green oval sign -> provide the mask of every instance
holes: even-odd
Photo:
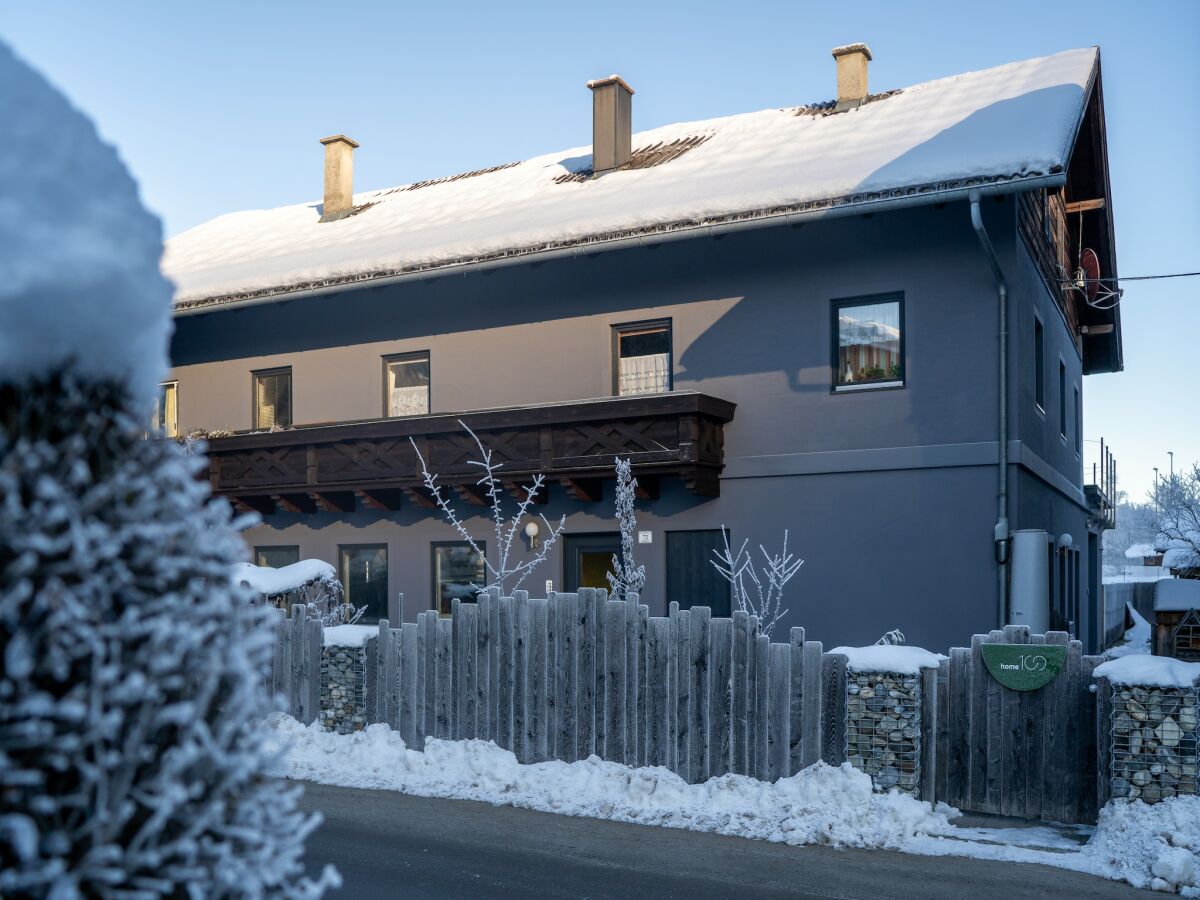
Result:
[[[1004,686],[1014,690],[1023,691],[1037,690],[1052,681],[1061,670],[1066,657],[1066,647],[1062,645],[1022,644],[985,644],[981,645],[984,663],[993,677]]]

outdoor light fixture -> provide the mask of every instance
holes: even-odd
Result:
[[[531,549],[536,550],[538,547],[538,537],[540,529],[536,521],[529,521],[524,528],[524,532],[530,541]]]

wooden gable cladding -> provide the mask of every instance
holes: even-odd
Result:
[[[684,391],[658,395],[583,401],[461,413],[309,426],[283,431],[241,434],[209,440],[210,478],[214,492],[260,514],[329,512],[346,513],[359,508],[394,512],[404,503],[423,510],[436,507],[424,488],[415,443],[427,464],[455,499],[475,504],[486,501],[475,486],[480,468],[471,464],[478,451],[462,424],[470,427],[493,453],[503,481],[518,488],[539,473],[551,484],[568,486],[567,495],[583,502],[595,502],[601,481],[612,478],[616,457],[631,457],[635,474],[649,486],[644,497],[657,497],[662,479],[676,477],[695,495],[718,496],[723,465],[723,426],[732,419],[736,405],[708,395]]]

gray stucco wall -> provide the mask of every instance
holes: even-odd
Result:
[[[601,253],[568,260],[310,298],[178,320],[172,351],[182,427],[250,427],[250,370],[291,364],[296,424],[378,417],[383,410],[382,355],[413,350],[431,351],[433,412],[580,399],[611,394],[611,325],[645,319],[672,318],[675,388],[703,391],[738,403],[735,419],[725,430],[726,469],[720,499],[704,501],[668,482],[659,500],[640,504],[641,527],[654,531],[654,544],[638,548],[649,571],[647,598],[656,613],[664,610],[663,530],[730,526],[736,538],[774,545],[788,527],[791,548],[808,561],[792,585],[789,624],[803,624],[821,641],[862,643],[898,626],[915,642],[941,649],[994,626],[995,572],[991,537],[995,519],[996,289],[970,226],[966,203],[932,207]],[[389,547],[389,596],[406,593],[406,619],[431,605],[430,541],[456,538],[438,518],[410,507],[393,514],[277,516],[247,534],[249,544],[299,544],[301,555],[336,561],[338,544],[386,542]],[[830,390],[831,301],[897,291],[905,295],[906,387],[835,395]],[[1014,203],[985,201],[985,217],[1007,272],[1014,274],[1011,330],[1018,332],[1035,294],[1032,269],[1014,244]],[[599,504],[579,505],[553,486],[547,515],[566,513],[572,533],[613,530],[611,493]],[[1010,475],[1020,523],[1044,518],[1033,487],[1018,495],[1016,465]],[[562,560],[556,553],[530,590],[540,595],[545,577],[561,588]],[[476,516],[470,527],[495,550],[485,519]],[[1013,340],[1013,371],[1021,374],[1021,341]],[[1016,374],[1009,394],[1014,408],[1021,403]]]

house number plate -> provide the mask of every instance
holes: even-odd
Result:
[[[1066,647],[1061,645],[1021,644],[981,644],[984,664],[993,677],[1004,686],[1017,691],[1030,691],[1039,689],[1052,681],[1061,670],[1066,657]]]

